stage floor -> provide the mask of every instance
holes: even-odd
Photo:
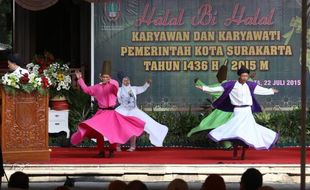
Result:
[[[205,149],[183,148],[141,148],[133,152],[128,152],[124,151],[120,152],[116,152],[114,158],[97,158],[98,151],[93,148],[51,148],[51,160],[48,162],[44,162],[41,164],[299,164],[300,160],[300,152],[299,148],[276,148],[269,151],[263,150],[258,151],[253,149],[248,150],[246,156],[246,160],[232,160],[232,151],[224,150],[211,150]],[[310,159],[310,155],[308,153],[308,160]]]
[[[170,181],[176,178],[182,178],[189,182],[202,182],[210,174],[219,174],[223,176],[226,182],[238,183],[242,174],[247,168],[254,167],[260,170],[264,177],[264,181],[274,183],[299,183],[300,175],[300,155],[299,148],[276,148],[269,151],[257,151],[252,149],[248,150],[246,160],[232,160],[232,151],[185,148],[141,148],[134,152],[116,152],[115,158],[97,158],[98,151],[94,148],[51,148],[51,158],[49,162],[33,163],[6,163],[5,166],[8,175],[16,171],[23,171],[30,175],[32,181],[44,182],[49,181],[64,181],[66,176],[76,177],[84,179],[87,181],[108,181],[118,179],[128,181],[138,179],[147,182],[165,182]],[[307,164],[306,173],[310,175],[310,168]],[[307,176],[307,182],[310,183],[310,178]],[[310,155],[308,155],[307,161],[309,161]]]

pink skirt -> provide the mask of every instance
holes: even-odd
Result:
[[[81,143],[84,138],[96,138],[104,136],[111,144],[115,143],[124,144],[133,136],[139,136],[143,133],[144,129],[145,123],[136,117],[132,117],[124,116],[120,114],[113,110],[99,110],[93,117],[79,124],[77,132],[74,133],[71,138],[71,142],[73,145],[77,145]]]

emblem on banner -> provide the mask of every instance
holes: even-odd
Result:
[[[104,13],[106,17],[107,18],[111,21],[116,21],[119,17],[121,13],[121,1],[119,0],[105,0],[104,3]]]

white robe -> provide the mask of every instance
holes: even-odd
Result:
[[[19,78],[23,76],[23,75],[27,73],[28,74],[29,74],[28,70],[24,69],[20,67],[17,68],[17,69],[12,72],[12,74],[13,74],[19,77]]]
[[[165,126],[157,122],[152,118],[144,112],[137,107],[137,95],[142,93],[146,91],[149,86],[148,82],[143,86],[124,86],[124,85],[119,89],[118,94],[118,100],[120,104],[120,106],[116,108],[116,111],[121,114],[127,116],[131,116],[136,117],[140,119],[146,123],[145,125],[145,129],[144,129],[149,135],[150,142],[155,146],[159,147],[163,146],[163,142],[168,132],[168,128]]]
[[[229,95],[232,104],[236,106],[249,105],[248,107],[234,107],[233,117],[226,123],[213,130],[209,133],[209,137],[213,140],[217,142],[221,141],[238,139],[242,141],[246,144],[257,149],[269,149],[275,144],[279,137],[277,133],[271,130],[256,123],[250,106],[253,104],[251,95],[249,87],[246,83],[242,84],[237,81],[235,85]],[[254,94],[261,95],[270,95],[274,94],[273,90],[261,87],[258,84],[254,90]],[[224,90],[223,86],[217,87],[212,87],[204,86],[202,91],[209,92],[223,92]]]

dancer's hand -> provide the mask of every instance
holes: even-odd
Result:
[[[250,74],[250,78],[255,79],[256,75],[255,71],[254,73],[252,73]]]
[[[152,83],[152,79],[148,79],[146,82],[150,85]]]
[[[279,91],[279,90],[272,88],[272,89],[274,93],[278,93]]]
[[[203,90],[203,87],[201,86],[197,86],[195,87],[201,90]]]
[[[75,70],[75,74],[77,79],[81,79],[82,78],[82,74],[79,70]]]
[[[195,78],[194,81],[195,84],[199,79],[200,78]]]

